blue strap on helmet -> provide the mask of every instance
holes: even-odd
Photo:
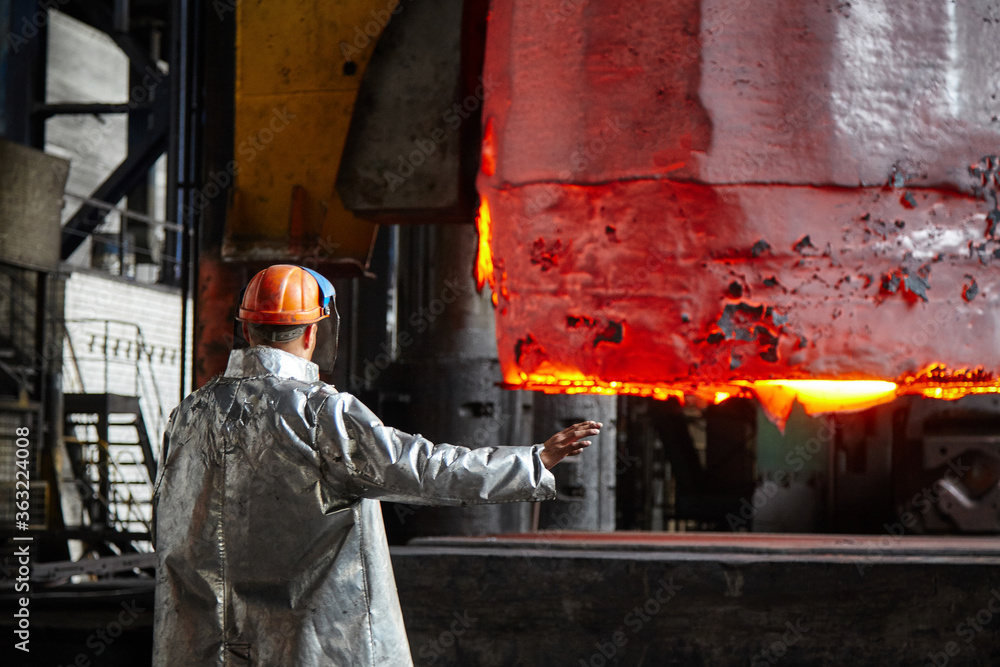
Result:
[[[330,315],[331,311],[331,301],[335,296],[335,289],[331,282],[325,277],[313,270],[305,267],[299,267],[311,275],[316,279],[321,293],[321,306],[326,316]]]

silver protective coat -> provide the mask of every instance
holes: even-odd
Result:
[[[386,426],[356,398],[318,380],[318,367],[305,359],[266,346],[233,351],[226,372],[184,399],[170,417],[154,497],[154,535],[158,563],[155,614],[154,665],[195,667],[203,665],[320,666],[408,666],[412,664],[393,576],[379,501],[453,505],[545,500],[554,497],[555,479],[539,460],[541,446],[468,448],[436,443]]]

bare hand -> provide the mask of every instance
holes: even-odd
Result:
[[[586,421],[570,426],[549,438],[543,445],[543,450],[540,455],[543,465],[549,470],[565,457],[579,455],[583,449],[591,445],[591,441],[580,439],[590,436],[598,435],[603,424],[595,421]]]

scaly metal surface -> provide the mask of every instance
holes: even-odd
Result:
[[[868,3],[665,1],[643,5],[642,11],[613,2],[577,3],[547,1],[496,6],[491,14],[484,75],[498,81],[483,109],[487,132],[479,189],[490,208],[499,351],[505,379],[510,385],[554,387],[581,381],[644,387],[792,378],[899,380],[941,363],[951,371],[982,366],[988,374],[1000,371],[1000,288],[997,184],[1000,125],[997,116],[1000,23],[995,4],[934,2]]]

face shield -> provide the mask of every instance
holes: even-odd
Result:
[[[336,297],[335,288],[329,280],[317,272],[307,268],[302,267],[316,279],[320,289],[321,307],[329,314],[317,323],[317,340],[312,359],[319,367],[321,373],[328,374],[332,373],[336,359],[339,333],[339,314],[336,307]]]

